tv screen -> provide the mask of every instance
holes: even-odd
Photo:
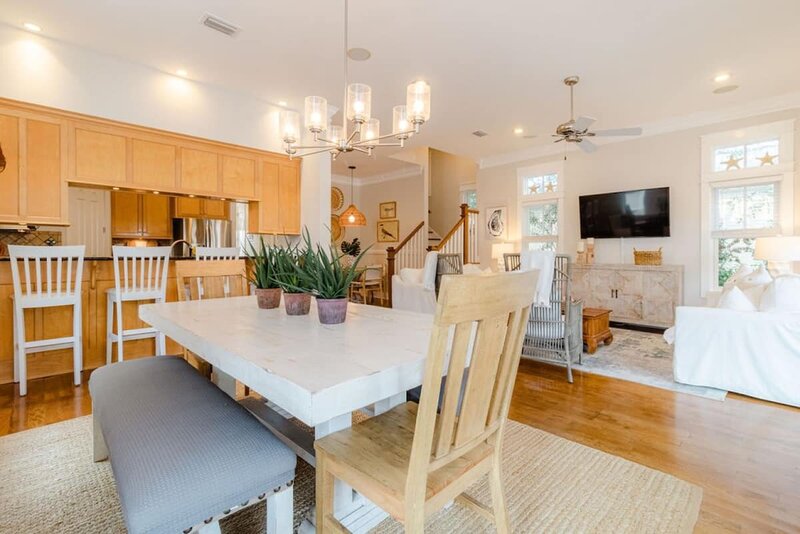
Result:
[[[579,197],[581,238],[665,237],[670,235],[669,197],[669,187],[590,195]]]

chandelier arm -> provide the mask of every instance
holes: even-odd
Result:
[[[370,154],[370,151],[367,149],[363,148],[359,146],[351,145],[353,149],[354,150],[362,153],[369,154]]]
[[[403,147],[405,143],[400,142],[396,142],[398,143],[382,143],[371,145],[372,148],[391,147],[398,147],[396,146]],[[359,147],[353,147],[356,148],[361,148]]]
[[[331,143],[329,147],[322,147],[318,145],[306,146],[298,146],[292,145],[291,148],[295,150],[303,150],[312,149],[316,150],[320,149],[329,150],[334,147],[339,146],[332,143]]]
[[[347,139],[346,143],[347,145],[354,144],[361,142],[359,136],[359,141],[355,143],[352,143],[352,142],[354,138],[357,133],[360,134],[360,126],[357,122],[355,127],[353,131],[349,136]]]
[[[322,137],[320,137],[316,139],[316,141],[321,142],[328,144],[332,146],[338,146],[339,143]],[[318,148],[315,146],[311,147],[309,148]]]
[[[299,157],[301,158],[318,154],[327,152],[331,152],[331,148],[329,147],[328,147],[316,150],[302,154],[294,154],[291,156],[295,157]],[[307,147],[310,148],[319,148],[317,147]]]
[[[395,138],[402,135],[410,135],[416,132],[413,130],[408,130],[408,131],[392,133],[383,135],[378,137],[367,140],[361,140],[351,144],[356,145],[360,145],[377,141],[384,139]]]

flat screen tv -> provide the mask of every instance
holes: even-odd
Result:
[[[670,235],[669,187],[657,188],[581,196],[579,198],[581,238],[665,237]]]

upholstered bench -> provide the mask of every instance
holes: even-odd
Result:
[[[296,455],[264,427],[246,410],[178,357],[159,356],[106,365],[93,372],[89,384],[93,405],[95,462],[110,458],[127,528],[130,533],[192,532],[207,524],[210,531],[218,530],[216,522],[231,512],[263,500],[267,503],[267,530],[269,534],[291,532],[293,524],[293,503],[292,488],[296,463]]]

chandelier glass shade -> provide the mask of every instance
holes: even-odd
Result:
[[[365,226],[367,222],[364,214],[358,210],[353,201],[353,180],[354,182],[353,174],[356,167],[351,165],[349,166],[351,177],[351,198],[350,196],[351,203],[348,207],[339,217],[339,224],[344,227]]]
[[[431,89],[429,84],[421,80],[413,82],[406,87],[406,104],[393,107],[392,133],[380,135],[380,121],[372,116],[372,91],[369,85],[361,83],[348,83],[348,0],[344,0],[344,77],[345,87],[342,125],[328,125],[329,108],[327,100],[320,96],[309,96],[305,98],[303,127],[313,136],[313,145],[303,146],[298,144],[302,137],[299,114],[295,111],[283,110],[280,115],[280,128],[285,152],[290,156],[306,156],[329,151],[335,158],[339,153],[357,151],[371,155],[375,147],[403,146],[406,140],[420,131],[420,127],[431,118]]]

